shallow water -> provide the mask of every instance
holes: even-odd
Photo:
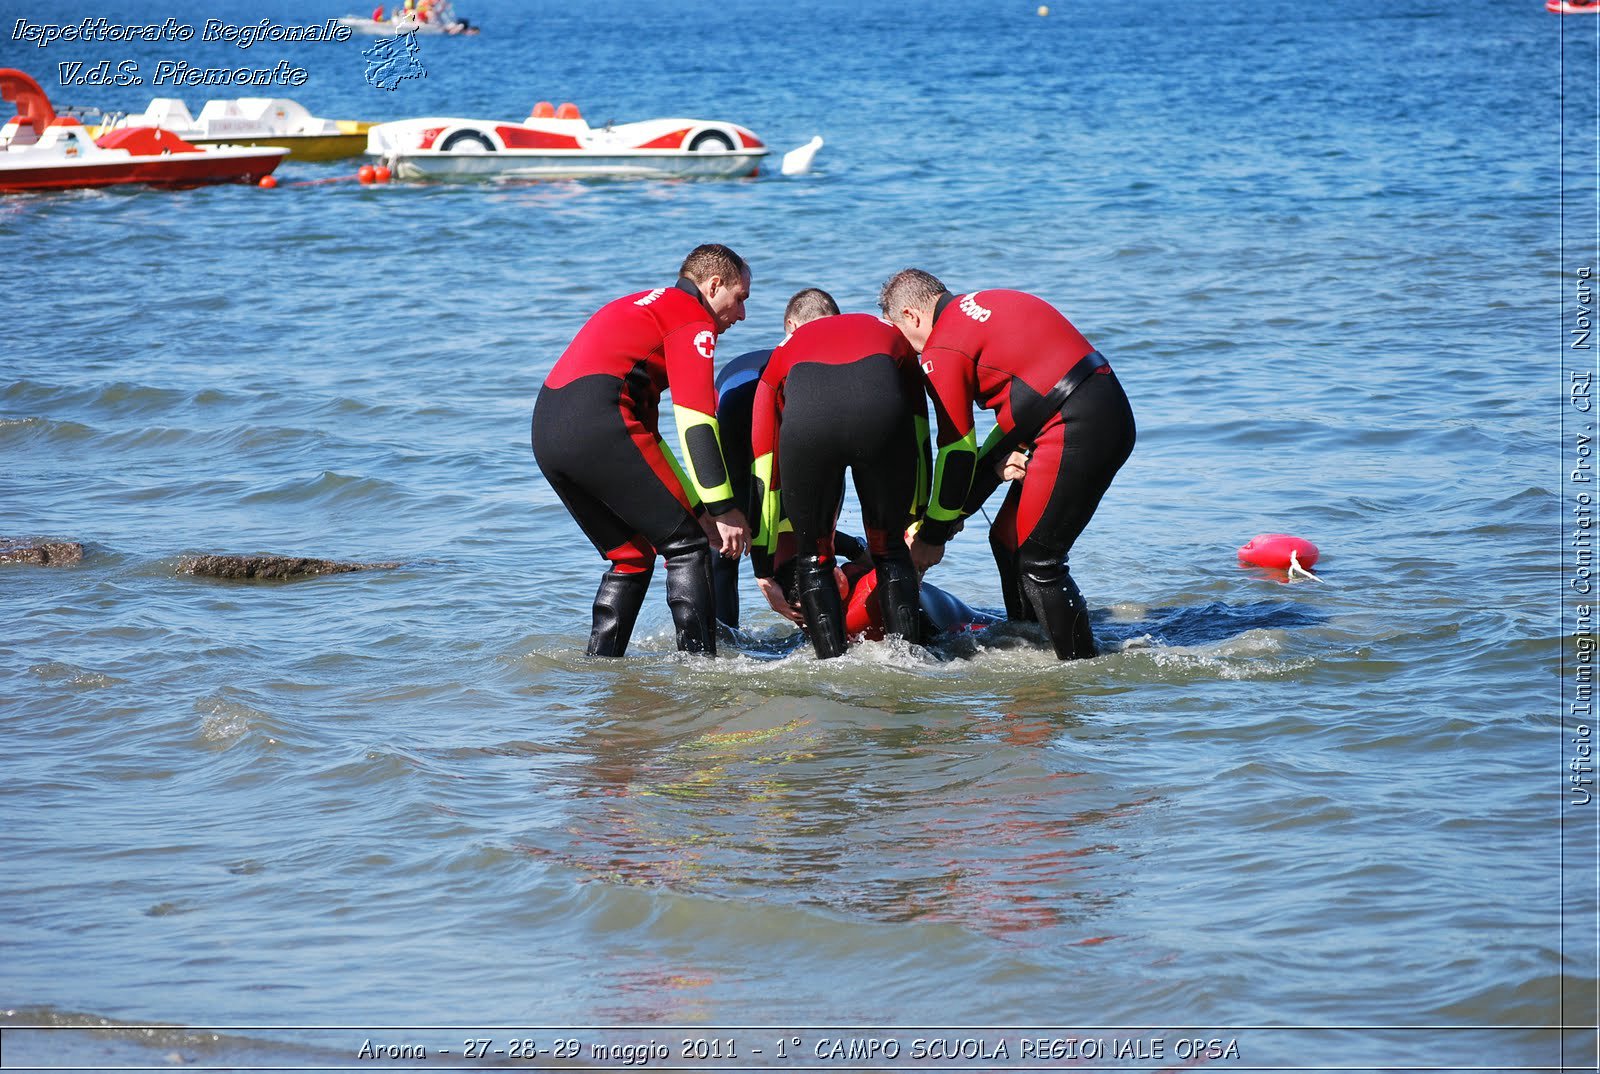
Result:
[[[536,98],[578,100],[593,121],[697,113],[747,124],[779,151],[825,136],[814,174],[732,182],[357,186],[349,164],[283,166],[279,190],[128,191],[0,198],[0,239],[15,322],[0,352],[0,534],[84,540],[86,561],[67,569],[2,566],[0,1002],[9,1025],[167,1024],[265,1029],[92,1044],[90,1063],[339,1064],[347,1044],[291,1026],[1173,1026],[1244,1038],[1249,1054],[1208,1066],[1593,1066],[1593,1036],[1527,1028],[1593,1022],[1593,812],[1567,806],[1561,669],[1576,656],[1562,613],[1568,384],[1555,359],[1563,277],[1557,165],[1583,158],[1594,137],[1574,108],[1565,158],[1554,145],[1560,21],[1530,2],[1399,10],[1385,4],[1108,7],[944,4],[907,13],[829,2],[738,16],[693,0],[667,16],[608,1],[566,11],[480,0],[481,37],[421,42],[427,75],[386,94],[362,83],[361,42],[180,49],[197,63],[304,64],[311,80],[292,94],[320,115],[380,119],[429,114],[520,117]],[[664,601],[653,593],[629,659],[600,665],[581,656],[598,564],[531,463],[527,414],[543,374],[586,316],[610,297],[666,283],[683,251],[708,239],[734,245],[756,270],[749,320],[723,338],[725,355],[773,344],[788,295],[813,284],[864,310],[890,271],[917,263],[959,288],[1019,286],[1051,297],[1114,363],[1139,417],[1140,443],[1073,557],[1108,655],[1062,667],[1024,630],[998,627],[936,653],[871,643],[832,663],[780,653],[777,617],[752,615],[749,650],[697,661],[674,654]],[[178,572],[183,555],[219,550],[403,561],[402,569],[277,584],[216,583]],[[28,68],[61,100],[141,109],[150,88],[58,90],[56,61],[136,58],[147,69],[175,45],[30,47],[0,39],[0,65]],[[1319,543],[1321,584],[1238,567],[1236,546],[1280,529]],[[1000,603],[979,520],[933,579],[976,607]],[[23,1],[4,20],[65,21],[110,11]],[[1336,1045],[1247,1027],[1380,1026]],[[299,23],[321,15],[265,3],[251,15]],[[1510,1027],[1483,1037],[1382,1027]],[[163,18],[242,17],[181,2]]]

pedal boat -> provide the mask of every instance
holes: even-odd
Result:
[[[610,178],[730,178],[758,174],[761,159],[771,151],[750,130],[732,123],[673,117],[592,128],[570,102],[558,110],[541,101],[524,122],[509,122],[433,117],[376,124],[368,130],[367,155],[379,157],[396,178],[447,180]]]
[[[174,98],[154,98],[145,112],[115,117],[90,130],[93,135],[130,127],[145,126],[167,129],[195,146],[228,144],[284,147],[293,159],[324,161],[358,156],[365,152],[370,122],[317,118],[293,99],[247,97],[234,99],[206,101],[198,116],[192,116],[184,102]]]
[[[19,70],[0,68],[0,99],[13,102],[19,112],[0,128],[0,193],[142,184],[181,189],[220,183],[255,183],[275,169],[289,150],[278,147],[201,147],[190,144],[169,131],[150,127],[121,128],[94,139],[78,118],[56,115],[46,94],[32,78]]]

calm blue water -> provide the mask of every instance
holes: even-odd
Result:
[[[350,1056],[293,1025],[1188,1026],[1226,1039],[1245,1026],[1549,1026],[1593,1021],[1593,810],[1568,807],[1561,684],[1566,381],[1558,189],[1561,21],[1533,0],[1476,5],[1058,4],[791,5],[471,3],[479,38],[421,40],[426,75],[388,94],[362,82],[365,44],[21,45],[11,24],[100,17],[309,21],[347,12],[303,4],[109,6],[5,0],[0,65],[28,69],[62,102],[140,110],[151,87],[61,89],[54,64],[77,59],[307,68],[297,100],[331,118],[522,117],[536,99],[576,100],[594,122],[687,114],[742,122],[781,152],[819,133],[828,141],[810,177],[701,183],[358,187],[353,163],[284,165],[279,190],[125,191],[0,198],[0,248],[11,324],[0,347],[0,535],[83,540],[88,557],[72,569],[0,566],[0,1006],[8,1024],[276,1026],[224,1039],[163,1036],[87,1063],[239,1062],[285,1040],[327,1066]],[[788,295],[813,284],[864,310],[889,272],[915,263],[959,289],[1012,285],[1049,296],[1115,364],[1139,417],[1140,443],[1073,557],[1108,655],[1061,667],[1029,635],[1001,630],[952,655],[869,644],[843,660],[678,657],[660,595],[651,596],[629,660],[598,665],[581,657],[599,564],[532,465],[527,416],[542,376],[587,315],[612,296],[667,283],[681,255],[701,240],[730,243],[755,266],[750,318],[723,339],[724,354],[773,345]],[[1490,1034],[1465,1057],[1450,1030],[1365,1032],[1324,1050],[1284,1033],[1207,1065],[1554,1067],[1562,1035],[1524,1027]],[[277,585],[222,584],[179,574],[185,553],[263,551],[404,562],[403,569]],[[1323,548],[1322,585],[1238,568],[1233,551],[1256,532],[1309,536]],[[1000,603],[981,525],[957,540],[933,580],[980,607]],[[1567,161],[1592,160],[1593,128],[1573,115]],[[82,1035],[34,1044],[27,1061],[47,1063]],[[1577,1033],[1564,1054],[1593,1067],[1593,1034]]]

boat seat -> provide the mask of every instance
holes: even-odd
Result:
[[[4,128],[0,128],[0,146],[26,146],[38,143],[38,131],[29,117],[19,116],[9,121]]]
[[[174,98],[154,98],[142,117],[130,117],[139,125],[155,126],[173,130],[189,130],[196,126],[195,120],[182,100]]]

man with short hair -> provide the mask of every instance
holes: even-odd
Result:
[[[531,438],[537,464],[583,532],[610,563],[594,600],[589,655],[623,656],[660,552],[667,565],[667,593],[680,651],[716,653],[709,537],[723,554],[737,556],[748,546],[749,528],[730,486],[717,426],[713,359],[717,337],[743,318],[751,281],[750,268],[738,254],[720,243],[698,246],[683,262],[675,285],[624,296],[599,309],[580,330],[547,376],[534,409]],[[658,433],[659,405],[663,391],[670,391],[686,466],[680,468]]]
[[[862,508],[867,544],[878,578],[877,590],[885,631],[919,642],[917,577],[902,535],[919,510],[925,472],[926,404],[914,357],[904,338],[891,325],[867,313],[824,317],[799,326],[775,349],[758,383],[752,414],[753,501],[761,504],[752,542],[752,564],[769,603],[784,615],[787,601],[775,577],[779,515],[786,516],[794,531],[797,597],[817,656],[824,659],[842,655],[846,647],[845,616],[835,576],[835,525],[843,498],[845,470],[850,470]]]
[[[1085,602],[1068,569],[1068,553],[1133,447],[1137,431],[1128,401],[1109,364],[1062,314],[1040,298],[1015,290],[988,290],[953,296],[938,279],[921,269],[905,269],[887,280],[880,293],[881,310],[919,354],[938,422],[938,453],[928,511],[910,552],[920,571],[942,559],[944,544],[964,517],[976,511],[1002,478],[1005,461],[1016,448],[1032,445],[1024,478],[1013,485],[991,527],[990,541],[1002,580],[1008,617],[1042,622],[1060,660],[1098,655]],[[973,426],[974,401],[995,412],[997,426],[980,450]]]
[[[717,374],[718,418],[723,448],[736,503],[746,510],[748,518],[756,518],[760,505],[752,505],[750,499],[751,473],[751,415],[758,382],[772,353],[771,349],[746,352],[733,359]],[[739,558],[718,553],[714,557],[714,587],[718,620],[731,627],[739,627],[740,619],[738,588]],[[784,337],[790,336],[801,325],[820,318],[839,314],[839,308],[829,293],[817,288],[806,288],[792,296],[786,306],[783,319]]]

